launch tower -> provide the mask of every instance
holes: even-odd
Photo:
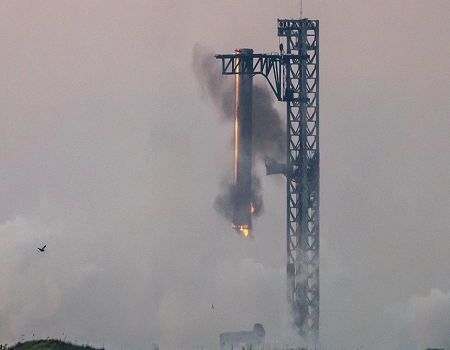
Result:
[[[267,174],[284,174],[287,179],[287,242],[287,289],[288,299],[291,306],[294,323],[301,337],[311,346],[317,346],[319,336],[319,158],[319,21],[306,19],[278,19],[278,35],[281,41],[279,54],[256,54],[247,52],[245,58],[247,63],[251,54],[252,66],[246,66],[246,73],[264,75],[278,100],[286,102],[287,121],[286,126],[287,135],[286,144],[286,164],[280,165],[271,160],[266,162]],[[222,74],[233,75],[243,74],[242,65],[244,56],[237,51],[235,54],[215,56],[222,61]]]
[[[318,21],[303,20],[278,20],[278,36],[286,38],[286,53],[283,58],[285,73],[285,91],[284,98],[287,108],[287,254],[288,299],[292,307],[294,322],[301,334],[305,334],[310,344],[317,345],[319,328],[319,107],[319,70]]]

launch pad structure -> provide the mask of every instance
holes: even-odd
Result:
[[[235,54],[223,54],[214,56],[222,61],[222,75],[261,75],[265,77],[278,100],[286,103],[286,164],[279,165],[273,160],[266,161],[267,174],[284,174],[287,179],[286,247],[287,251],[287,293],[292,312],[293,322],[301,338],[310,346],[317,346],[319,339],[319,206],[320,201],[319,194],[320,162],[319,143],[319,20],[297,19],[278,19],[278,35],[282,41],[279,54],[255,54],[251,49],[237,50]]]

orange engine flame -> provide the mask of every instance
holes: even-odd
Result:
[[[236,185],[237,181],[237,167],[238,149],[238,120],[236,115],[235,120],[235,131],[234,129],[235,135],[234,156],[234,182]]]
[[[251,213],[254,213],[255,209],[252,203],[251,205]]]
[[[232,224],[233,229],[235,229],[239,232],[243,234],[245,237],[249,236],[250,232],[247,225],[236,225]]]

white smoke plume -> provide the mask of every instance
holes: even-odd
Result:
[[[450,291],[445,293],[439,289],[431,289],[429,294],[425,296],[414,296],[409,299],[406,316],[406,323],[405,327],[407,331],[406,336],[403,341],[407,339],[408,343],[402,345],[405,348],[420,350],[430,348],[450,349]]]

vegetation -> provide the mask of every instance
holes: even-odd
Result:
[[[45,340],[38,340],[26,341],[22,343],[20,342],[14,345],[9,347],[4,345],[0,348],[11,350],[105,350],[103,349],[97,349],[87,345],[80,345],[74,344],[60,340],[56,339],[49,339]]]

